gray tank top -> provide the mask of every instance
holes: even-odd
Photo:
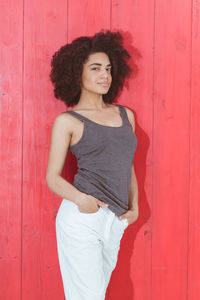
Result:
[[[81,137],[77,143],[69,147],[69,149],[77,159],[78,171],[74,177],[74,181],[72,184],[79,190],[84,193],[89,194],[109,205],[108,208],[118,216],[126,212],[129,208],[128,204],[131,175],[131,170],[133,163],[134,154],[137,144],[137,138],[133,131],[126,112],[125,108],[119,104],[115,104],[119,109],[120,115],[123,121],[122,125],[118,127],[113,127],[99,124],[76,112],[71,110],[66,111],[64,112],[69,113],[83,122],[84,126],[83,133]]]

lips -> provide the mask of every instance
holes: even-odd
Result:
[[[106,87],[110,85],[109,84],[108,82],[104,82],[102,83],[98,83],[101,85]]]

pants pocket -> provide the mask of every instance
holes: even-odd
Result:
[[[100,212],[101,208],[100,206],[96,212],[89,213],[85,212],[87,213],[83,212],[81,212],[78,207],[77,205],[78,213],[82,215],[88,215],[86,216],[91,215],[96,215]]]
[[[129,224],[127,218],[123,219],[125,220],[126,227],[128,227]]]
[[[119,221],[122,222],[126,229],[127,226],[128,228],[129,223],[128,225],[128,221],[127,218],[123,218],[123,219]]]

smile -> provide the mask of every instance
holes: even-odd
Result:
[[[98,83],[104,87],[108,87],[110,85],[107,83]]]

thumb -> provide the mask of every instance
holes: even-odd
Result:
[[[102,207],[107,207],[110,206],[102,201],[98,200],[97,204]]]

